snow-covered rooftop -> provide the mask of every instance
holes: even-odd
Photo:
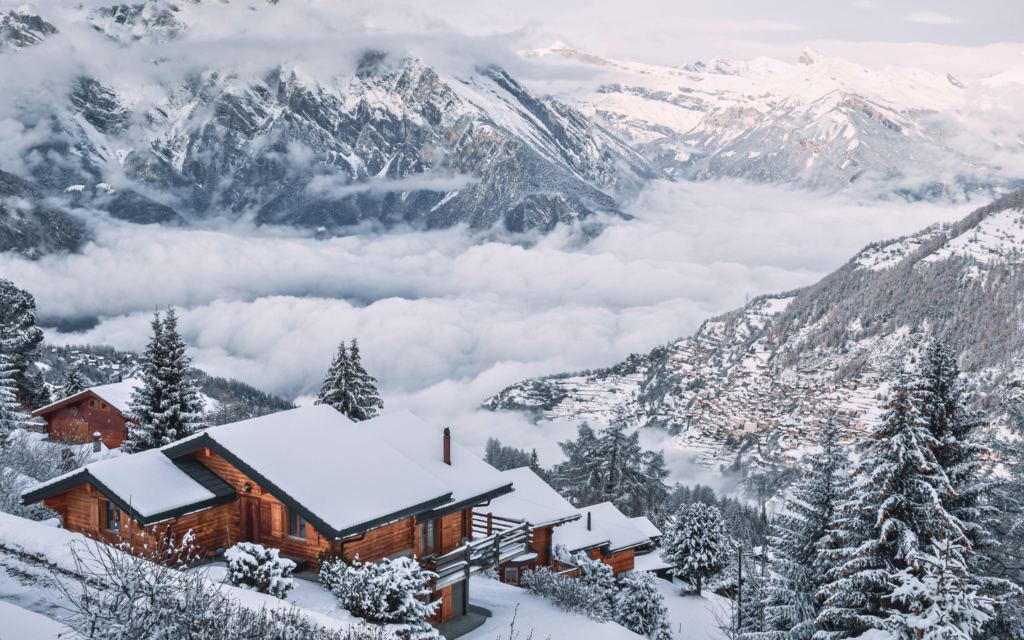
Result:
[[[480,458],[456,443],[454,435],[451,444],[451,465],[445,464],[443,457],[443,438],[442,431],[433,427],[408,411],[400,411],[359,423],[360,427],[389,445],[434,477],[451,488],[453,503],[459,503],[507,486],[513,482]]]
[[[629,518],[630,522],[641,532],[650,538],[657,538],[662,536],[662,532],[645,516],[638,516],[640,517]]]
[[[639,546],[650,543],[650,538],[629,518],[623,514],[610,501],[580,509],[581,519],[555,528],[553,532],[553,545],[563,545],[571,552],[606,544],[611,552]],[[591,530],[587,530],[587,512],[591,515]]]
[[[133,389],[142,383],[139,379],[132,378],[120,382],[92,387],[72,396],[50,404],[34,411],[32,415],[40,415],[47,412],[51,409],[85,397],[89,394],[94,394],[122,413],[127,411]]]
[[[500,474],[506,481],[514,484],[515,492],[493,499],[488,507],[479,509],[482,512],[490,512],[497,516],[529,522],[532,527],[540,527],[580,517],[579,512],[555,490],[530,469],[526,467],[504,471]]]
[[[343,531],[455,493],[453,488],[419,465],[417,460],[393,448],[372,429],[352,421],[329,405],[318,405],[285,411],[205,430],[192,438],[208,437],[275,486],[281,492],[310,511],[336,531]],[[437,434],[436,451],[439,460],[441,436]],[[427,426],[416,418],[418,424],[408,431]],[[460,486],[461,493],[469,493],[473,488]],[[415,434],[407,433],[406,438],[415,439]]]
[[[89,464],[81,468],[30,488],[25,493],[33,493],[79,477],[83,483],[100,484],[114,495],[108,497],[119,499],[145,520],[181,508],[211,500],[217,497],[180,469],[159,448],[131,455],[123,455]]]

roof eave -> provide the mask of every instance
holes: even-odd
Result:
[[[514,490],[511,483],[506,485],[469,498],[428,511],[416,515],[417,522],[421,522],[433,519],[482,504],[486,503],[493,499],[512,492]]]

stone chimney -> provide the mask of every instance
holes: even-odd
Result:
[[[443,433],[443,460],[446,465],[451,465],[451,438],[450,429],[446,427]]]
[[[590,531],[592,530],[591,513],[589,510],[587,513],[587,530]]]
[[[91,435],[93,435],[93,452],[97,453],[101,451],[101,435],[99,432],[95,432]]]

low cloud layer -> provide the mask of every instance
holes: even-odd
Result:
[[[959,219],[975,206],[867,201],[782,188],[722,182],[653,185],[629,208],[636,220],[613,223],[588,243],[566,228],[547,237],[498,242],[462,229],[426,232],[399,232],[317,240],[283,231],[236,226],[213,229],[181,229],[128,225],[104,219],[95,222],[97,240],[78,255],[48,256],[33,262],[9,254],[0,256],[0,273],[36,294],[40,317],[52,322],[96,318],[93,328],[77,333],[47,332],[56,343],[99,343],[138,349],[146,343],[151,310],[171,304],[180,309],[181,327],[196,365],[215,374],[234,377],[293,399],[315,393],[337,342],[358,336],[367,368],[378,377],[388,410],[410,408],[436,423],[457,427],[479,449],[490,434],[521,447],[537,447],[547,465],[559,457],[555,441],[573,433],[573,425],[530,425],[520,416],[476,411],[480,400],[509,384],[530,376],[611,365],[628,355],[691,333],[708,317],[742,305],[746,296],[786,290],[812,283],[843,263],[866,243],[911,232],[935,222]]]

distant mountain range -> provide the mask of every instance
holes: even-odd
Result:
[[[592,93],[578,97],[574,106],[609,128],[670,175],[693,180],[739,177],[761,182],[784,182],[835,190],[861,182],[881,182],[882,189],[914,197],[948,196],[1024,185],[1024,132],[1008,129],[1001,137],[979,136],[964,123],[977,114],[992,131],[1001,129],[1002,106],[995,94],[1011,86],[1024,94],[1024,67],[968,85],[953,76],[893,65],[878,72],[821,51],[805,50],[794,65],[765,57],[746,62],[722,59],[677,66],[661,66],[618,61],[575,50],[560,41],[549,47],[521,53],[527,57],[599,67],[609,80]]]
[[[837,415],[848,443],[857,440],[878,420],[889,381],[902,366],[912,364],[928,341],[941,337],[958,355],[976,406],[987,410],[996,429],[1005,422],[1009,408],[1024,400],[1024,307],[1024,189],[981,208],[956,224],[931,227],[917,234],[868,246],[841,268],[814,285],[796,291],[756,298],[743,308],[706,321],[693,336],[630,357],[609,369],[544,376],[512,385],[484,402],[486,409],[526,411],[538,419],[610,421],[622,407],[635,424],[667,429],[681,448],[695,450],[707,466],[794,464],[813,440],[817,426],[826,416]]]
[[[29,175],[0,177],[16,186],[20,201],[39,207],[44,201],[61,210],[96,209],[130,222],[175,224],[211,217],[251,217],[259,224],[289,224],[333,234],[353,225],[406,223],[430,229],[461,224],[484,229],[498,224],[511,231],[550,231],[556,224],[585,222],[597,213],[624,216],[616,197],[664,174],[638,153],[570,106],[540,99],[498,67],[485,66],[462,76],[447,76],[422,61],[368,50],[348,77],[318,73],[318,64],[284,63],[257,75],[241,76],[211,59],[203,69],[185,69],[173,81],[142,81],[138,77],[77,77],[63,89],[63,98],[40,113],[25,107],[21,115],[26,122],[48,122],[49,134],[21,152],[23,158],[51,157],[56,162],[25,162]],[[42,18],[13,11],[0,17],[0,56],[30,56],[34,45],[62,37],[61,20],[84,21],[123,49],[123,56],[151,57],[153,45],[174,40],[188,41],[194,5],[152,2]],[[74,248],[81,237],[37,239],[42,221],[17,221],[10,209],[0,209],[0,222],[11,230],[0,236],[0,249],[38,250]],[[253,10],[284,11],[270,3]]]

